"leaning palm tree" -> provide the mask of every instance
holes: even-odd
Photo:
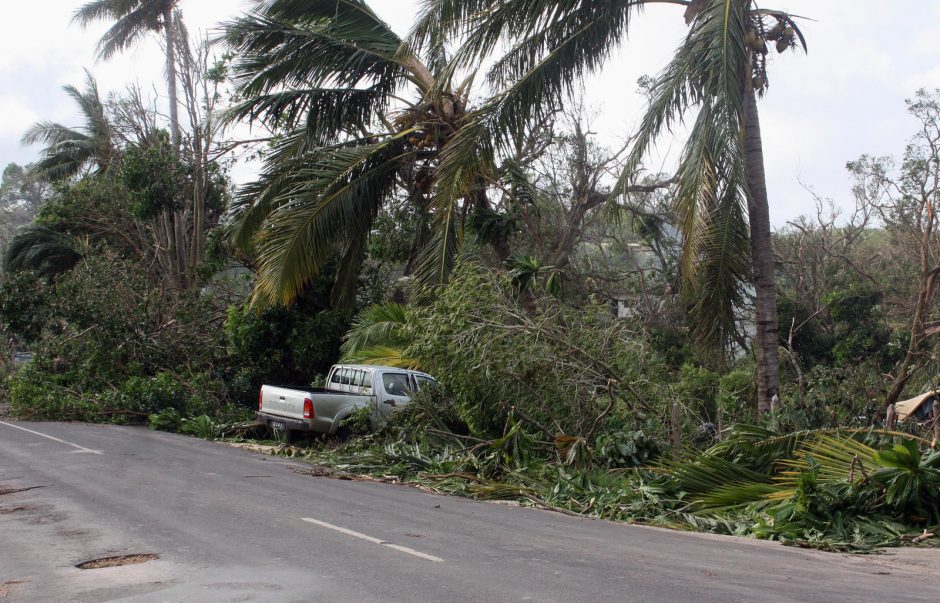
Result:
[[[45,121],[34,124],[25,134],[22,139],[23,144],[42,144],[41,159],[30,167],[30,175],[39,180],[51,181],[74,176],[88,169],[99,174],[107,172],[116,162],[118,152],[114,139],[114,131],[100,97],[97,84],[93,76],[86,71],[86,83],[84,91],[70,85],[64,87],[65,92],[75,101],[85,121],[85,125],[79,128],[72,128],[53,122]]]
[[[464,220],[470,212],[495,214],[487,190],[497,180],[519,173],[497,165],[492,154],[466,157],[461,146],[461,128],[478,123],[468,117],[468,82],[455,85],[440,44],[418,54],[375,15],[364,0],[269,0],[225,27],[225,41],[236,59],[232,69],[236,90],[244,100],[228,112],[228,119],[262,124],[278,133],[259,180],[243,189],[234,207],[235,241],[242,248],[251,249],[260,261],[255,299],[263,303],[290,303],[332,256],[342,256],[335,297],[338,302],[350,300],[355,278],[374,220],[382,205],[396,195],[404,195],[431,218],[433,230],[421,236],[415,274],[426,283],[442,283],[453,264],[462,237]],[[500,258],[509,257],[504,231],[495,232],[489,241]],[[502,125],[518,130],[519,121],[504,111]],[[448,156],[461,158],[458,165]]]
[[[180,0],[94,0],[85,4],[75,12],[73,20],[84,26],[94,21],[105,20],[115,21],[113,25],[100,40],[98,47],[99,58],[108,59],[116,53],[132,46],[142,37],[150,32],[162,32],[165,39],[166,65],[166,73],[170,112],[171,132],[175,148],[179,147],[181,136],[178,113],[176,50],[177,37],[175,22],[177,17],[175,12]]]
[[[649,110],[643,121],[627,170],[636,169],[653,140],[679,122],[689,109],[698,112],[681,158],[676,193],[676,208],[684,238],[684,269],[687,295],[692,302],[692,321],[699,338],[714,349],[725,349],[736,329],[735,321],[748,285],[754,288],[755,353],[757,360],[759,410],[770,411],[772,397],[779,391],[779,340],[776,303],[775,266],[757,98],[768,90],[767,53],[770,42],[781,53],[800,44],[805,51],[805,41],[791,16],[783,12],[758,8],[751,0],[705,0],[695,3],[687,17],[692,28],[668,67],[657,78]]]
[[[684,240],[685,289],[693,308],[692,325],[700,340],[713,350],[725,350],[736,333],[736,318],[750,281],[754,287],[760,409],[769,410],[771,396],[779,389],[778,342],[773,258],[759,121],[756,100],[768,87],[765,55],[770,42],[782,52],[804,41],[791,17],[786,12],[758,8],[754,0],[630,0],[590,3],[579,0],[425,0],[422,17],[412,36],[414,47],[435,46],[441,38],[457,35],[465,39],[453,65],[475,64],[508,43],[509,49],[490,69],[487,77],[493,86],[536,84],[524,95],[516,96],[515,115],[530,118],[559,100],[585,72],[597,70],[623,39],[638,10],[647,4],[666,3],[682,6],[690,32],[665,71],[657,79],[651,104],[616,192],[621,197],[639,171],[640,162],[658,136],[680,122],[688,110],[699,110],[683,154],[677,182],[676,207]],[[491,118],[502,108],[494,105],[494,112],[479,111],[477,128],[464,127],[463,153],[452,162],[452,170],[473,154],[487,154],[495,144],[512,144],[513,132],[500,132]]]

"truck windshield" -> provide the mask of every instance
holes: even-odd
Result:
[[[408,395],[409,386],[407,374],[401,373],[386,373],[382,376],[385,392],[391,395],[406,396]]]

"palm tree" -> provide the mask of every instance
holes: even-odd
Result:
[[[177,38],[175,20],[175,11],[180,0],[94,0],[85,4],[75,12],[73,19],[84,27],[93,21],[106,20],[114,21],[113,25],[100,40],[98,47],[99,58],[108,59],[116,53],[125,50],[135,44],[141,37],[150,32],[162,32],[165,38],[166,72],[170,112],[171,131],[174,147],[179,148],[181,137],[178,110],[176,51]]]
[[[714,350],[726,350],[736,331],[736,317],[744,299],[747,282],[753,278],[756,310],[756,355],[758,359],[759,407],[768,411],[771,397],[779,389],[778,344],[773,256],[759,120],[756,100],[767,88],[766,56],[768,43],[775,43],[779,52],[805,42],[792,18],[786,12],[758,8],[753,0],[625,0],[596,3],[566,0],[425,0],[422,18],[413,35],[415,46],[432,45],[442,37],[461,36],[466,40],[455,58],[458,65],[474,64],[495,52],[499,44],[509,42],[510,48],[490,69],[487,77],[493,86],[534,84],[527,93],[515,97],[517,117],[538,116],[540,108],[557,103],[582,74],[600,69],[608,55],[623,39],[637,9],[654,2],[681,5],[691,30],[670,64],[656,80],[653,97],[629,161],[614,194],[622,198],[654,139],[680,121],[688,110],[698,108],[698,115],[682,157],[677,183],[676,208],[683,234],[685,289],[693,309],[692,326],[701,341]],[[512,132],[501,134],[481,111],[479,129],[464,128],[478,137],[464,142],[468,155],[488,148],[492,140],[510,142]],[[459,166],[465,156],[452,162]]]
[[[712,0],[692,3],[686,17],[691,25],[687,38],[665,70],[657,78],[649,110],[644,119],[626,173],[635,170],[651,143],[692,109],[699,111],[682,154],[677,184],[676,208],[684,238],[684,269],[687,295],[692,302],[692,324],[700,339],[715,350],[726,349],[736,330],[735,320],[749,282],[753,286],[755,310],[755,353],[757,360],[758,408],[765,412],[771,409],[771,398],[780,391],[775,271],[757,97],[765,93],[769,82],[766,57],[768,44],[775,43],[778,53],[801,44],[805,51],[805,41],[791,16],[783,12],[758,8],[752,0]]]
[[[236,59],[232,69],[236,90],[245,100],[229,110],[227,118],[263,124],[278,134],[259,181],[243,189],[235,204],[235,241],[240,247],[253,249],[260,261],[255,299],[265,303],[290,303],[334,253],[343,257],[337,281],[336,301],[350,301],[356,274],[377,212],[393,195],[405,194],[433,220],[433,233],[422,233],[416,273],[424,282],[443,283],[453,263],[462,238],[464,218],[472,211],[494,212],[485,190],[506,173],[496,166],[492,153],[465,155],[460,129],[478,122],[467,118],[468,83],[455,86],[440,44],[418,54],[375,15],[364,0],[270,0],[226,26],[225,41]],[[501,259],[509,256],[504,236],[497,234],[489,240]],[[505,114],[502,121],[506,127],[517,127]]]
[[[64,87],[65,92],[75,100],[85,120],[85,125],[77,129],[48,121],[35,123],[22,138],[22,144],[44,144],[40,160],[30,167],[30,176],[40,180],[50,181],[75,176],[90,166],[94,172],[99,174],[107,172],[117,160],[118,152],[114,139],[114,130],[105,112],[105,108],[100,98],[97,84],[93,76],[86,70],[86,83],[84,91],[70,85]]]

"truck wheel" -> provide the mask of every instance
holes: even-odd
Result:
[[[333,436],[337,442],[342,443],[346,442],[353,435],[353,431],[351,427],[347,425],[342,425],[337,428],[337,430]]]

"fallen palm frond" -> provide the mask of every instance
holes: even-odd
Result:
[[[391,478],[434,492],[488,500],[509,500],[562,513],[681,529],[776,540],[791,545],[829,551],[865,552],[883,546],[929,546],[940,541],[934,537],[940,523],[940,450],[921,451],[922,440],[906,434],[875,430],[816,430],[786,434],[747,425],[733,430],[728,439],[684,461],[662,461],[646,468],[610,469],[597,463],[569,464],[561,456],[549,461],[532,453],[535,440],[527,435],[520,424],[514,424],[503,438],[490,441],[462,437],[436,430],[406,444],[401,437],[378,446],[379,438],[352,445],[347,455],[315,451],[310,458],[343,472],[367,474],[387,482]]]

